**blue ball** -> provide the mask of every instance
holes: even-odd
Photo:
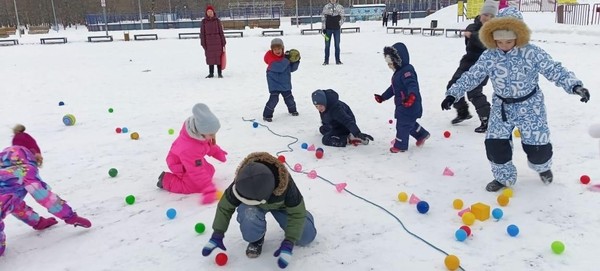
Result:
[[[514,237],[518,235],[519,233],[519,229],[516,225],[512,224],[507,227],[507,232],[510,236]]]
[[[59,106],[63,106],[64,104],[63,100],[62,102],[61,100],[58,104]]]
[[[252,126],[255,128],[257,128],[259,124],[257,122],[253,122]]]
[[[419,201],[421,202],[417,203],[417,206],[416,206],[419,213],[424,214],[428,212],[429,208],[429,204],[425,201]]]
[[[308,144],[306,143],[302,143],[301,146],[302,149],[307,149],[308,148]]]
[[[175,209],[171,208],[167,210],[166,214],[169,219],[173,219],[175,218],[177,213]]]
[[[498,208],[494,208],[496,209],[493,209],[492,214],[493,217],[498,220],[502,218],[503,217],[503,213],[502,209]]]
[[[467,233],[466,231],[462,229],[458,229],[455,233],[455,237],[458,241],[463,242],[467,237]]]
[[[122,129],[122,133],[128,133],[128,128],[127,127],[123,127]]]

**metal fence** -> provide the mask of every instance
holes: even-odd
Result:
[[[597,3],[593,5],[592,12],[592,20],[591,18],[590,24],[600,24],[600,3]]]
[[[594,4],[591,10],[589,4],[569,4],[567,5],[562,5],[558,6],[556,14],[556,22],[562,24],[581,25],[596,24],[600,24],[600,4]]]
[[[556,11],[557,5],[557,1],[555,0],[519,0],[519,10],[522,12],[552,12]]]

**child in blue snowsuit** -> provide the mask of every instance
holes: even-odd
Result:
[[[291,73],[298,69],[300,62],[300,55],[298,51],[293,49],[284,53],[284,46],[283,41],[279,38],[274,38],[271,42],[271,49],[265,53],[264,60],[267,65],[268,65],[266,73],[267,80],[270,96],[265,106],[263,113],[263,120],[270,122],[272,121],[274,110],[279,101],[279,95],[283,96],[284,101],[288,109],[288,112],[293,116],[298,116],[296,105],[292,92]]]
[[[497,18],[490,20],[480,29],[480,37],[487,49],[470,70],[462,75],[460,79],[447,90],[446,97],[441,105],[443,110],[449,110],[454,102],[464,96],[465,92],[476,86],[489,76],[494,89],[489,123],[485,143],[487,157],[490,162],[494,180],[487,184],[486,190],[492,192],[516,184],[517,174],[516,168],[512,162],[512,131],[516,126],[520,132],[523,149],[527,155],[530,168],[538,172],[542,181],[548,185],[553,179],[551,168],[553,154],[543,94],[538,84],[540,73],[570,94],[578,94],[583,102],[587,102],[590,97],[589,92],[574,74],[552,59],[549,54],[536,45],[529,44],[530,30],[522,20],[522,15],[515,7],[508,7],[499,11]]]
[[[384,56],[389,68],[394,71],[390,86],[381,95],[375,94],[375,100],[379,103],[394,97],[396,125],[396,137],[390,152],[395,153],[408,151],[408,147],[409,135],[416,139],[416,145],[421,147],[430,136],[430,133],[421,126],[416,120],[422,116],[422,109],[421,98],[417,75],[414,68],[409,61],[409,54],[405,45],[399,42],[390,47],[386,46],[384,49]]]

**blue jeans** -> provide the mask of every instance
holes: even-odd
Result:
[[[332,39],[335,39],[334,45],[335,51],[335,55],[336,63],[341,62],[340,59],[340,34],[341,30],[339,29],[334,30],[332,29],[325,29],[325,35],[329,37],[329,39],[325,40],[325,56],[324,61],[325,63],[329,63],[330,50],[330,44]]]
[[[238,215],[237,220],[240,224],[240,229],[244,240],[248,242],[255,242],[265,236],[267,224],[265,218],[267,212],[271,213],[282,229],[287,228],[287,213],[284,211],[279,211],[275,210],[271,211],[267,211],[259,207],[242,204],[237,208]],[[313,217],[311,213],[307,211],[302,237],[296,242],[296,245],[305,246],[314,240],[316,236],[316,230]]]

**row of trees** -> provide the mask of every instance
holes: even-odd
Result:
[[[85,23],[85,14],[93,14],[102,13],[101,0],[0,0],[0,25],[7,26],[16,26],[15,8],[14,4],[16,3],[21,24],[30,25],[50,25],[54,23],[53,4],[59,24],[69,25]],[[209,4],[213,5],[218,10],[226,10],[229,3],[244,2],[260,2],[281,1],[283,0],[264,0],[260,1],[252,0],[105,0],[107,13],[138,13],[140,5],[143,13],[168,12],[202,11]],[[330,0],[285,0],[285,8],[294,8],[297,2],[300,7],[319,6],[328,2]],[[384,3],[388,4],[393,1],[371,0],[339,0],[339,3],[345,6],[356,4],[373,4]]]

